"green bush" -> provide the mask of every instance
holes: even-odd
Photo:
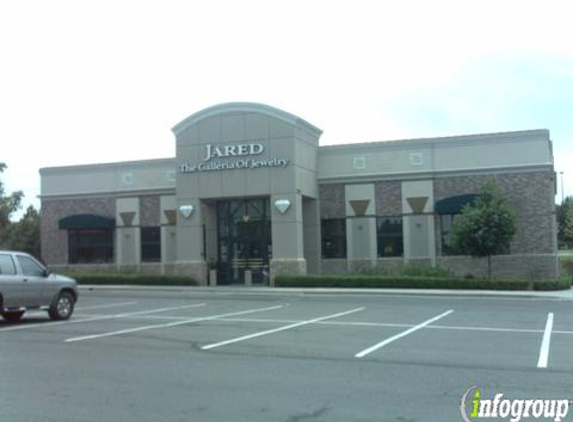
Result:
[[[563,276],[573,277],[573,256],[560,256],[559,259],[560,267],[560,271],[562,275]]]
[[[503,280],[469,279],[446,277],[387,276],[351,275],[327,275],[323,276],[280,276],[276,278],[275,283],[277,287],[289,287],[358,288],[408,288],[431,289],[459,289],[492,290],[555,290],[570,288],[570,283],[566,280],[533,281],[525,280]]]
[[[103,274],[69,273],[68,275],[76,280],[79,285],[134,285],[149,286],[153,285],[174,286],[191,286],[199,284],[193,279],[188,277],[174,276],[143,275],[141,274],[111,274],[107,273]]]
[[[533,284],[533,289],[537,291],[545,291],[562,290],[571,289],[573,279],[569,278],[563,277],[562,278],[555,280],[535,281]]]
[[[361,274],[372,276],[378,276],[382,275],[391,276],[411,276],[416,277],[449,278],[456,278],[456,275],[450,270],[437,266],[433,266],[410,262],[411,263],[406,263],[396,268],[387,268],[379,267],[364,269]]]

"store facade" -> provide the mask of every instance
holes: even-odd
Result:
[[[547,278],[557,276],[556,229],[554,208],[555,178],[549,131],[541,130],[440,138],[353,144],[319,147],[320,130],[297,116],[272,107],[250,103],[230,103],[211,107],[194,114],[172,128],[176,138],[176,158],[41,169],[41,218],[42,258],[51,267],[113,268],[161,274],[190,275],[203,284],[268,284],[278,275],[357,272],[370,267],[392,268],[412,261],[449,268],[462,275],[483,276],[486,267],[483,261],[456,255],[449,243],[449,230],[454,219],[487,179],[495,179],[518,212],[519,230],[508,254],[494,258],[494,272],[501,277]]]

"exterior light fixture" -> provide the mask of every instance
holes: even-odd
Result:
[[[285,214],[291,204],[290,200],[286,199],[279,199],[275,201],[274,204],[277,209],[281,214]]]
[[[194,210],[194,209],[193,205],[182,205],[179,207],[179,211],[182,216],[186,219],[188,219],[192,214]]]

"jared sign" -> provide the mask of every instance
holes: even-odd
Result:
[[[245,144],[227,145],[219,146],[208,144],[205,146],[206,150],[206,154],[204,160],[205,162],[218,157],[229,157],[242,156],[259,155],[264,152],[264,148],[263,144],[257,143],[248,143],[250,144]]]
[[[181,173],[192,173],[200,171],[209,171],[239,169],[251,169],[269,167],[287,167],[289,159],[279,158],[273,158],[269,159],[259,158],[249,158],[258,156],[264,153],[266,147],[261,143],[245,143],[241,144],[232,144],[222,145],[206,144],[202,163],[197,164],[183,163],[180,167]]]

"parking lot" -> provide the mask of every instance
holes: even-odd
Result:
[[[100,289],[82,291],[75,313],[70,321],[52,322],[41,312],[27,314],[21,322],[9,324],[0,321],[0,421],[9,421],[323,421],[459,421],[461,396],[474,385],[486,392],[503,392],[507,397],[544,398],[573,398],[572,378],[573,322],[572,301],[546,298],[441,296],[366,294],[321,294],[226,291],[126,291]]]

